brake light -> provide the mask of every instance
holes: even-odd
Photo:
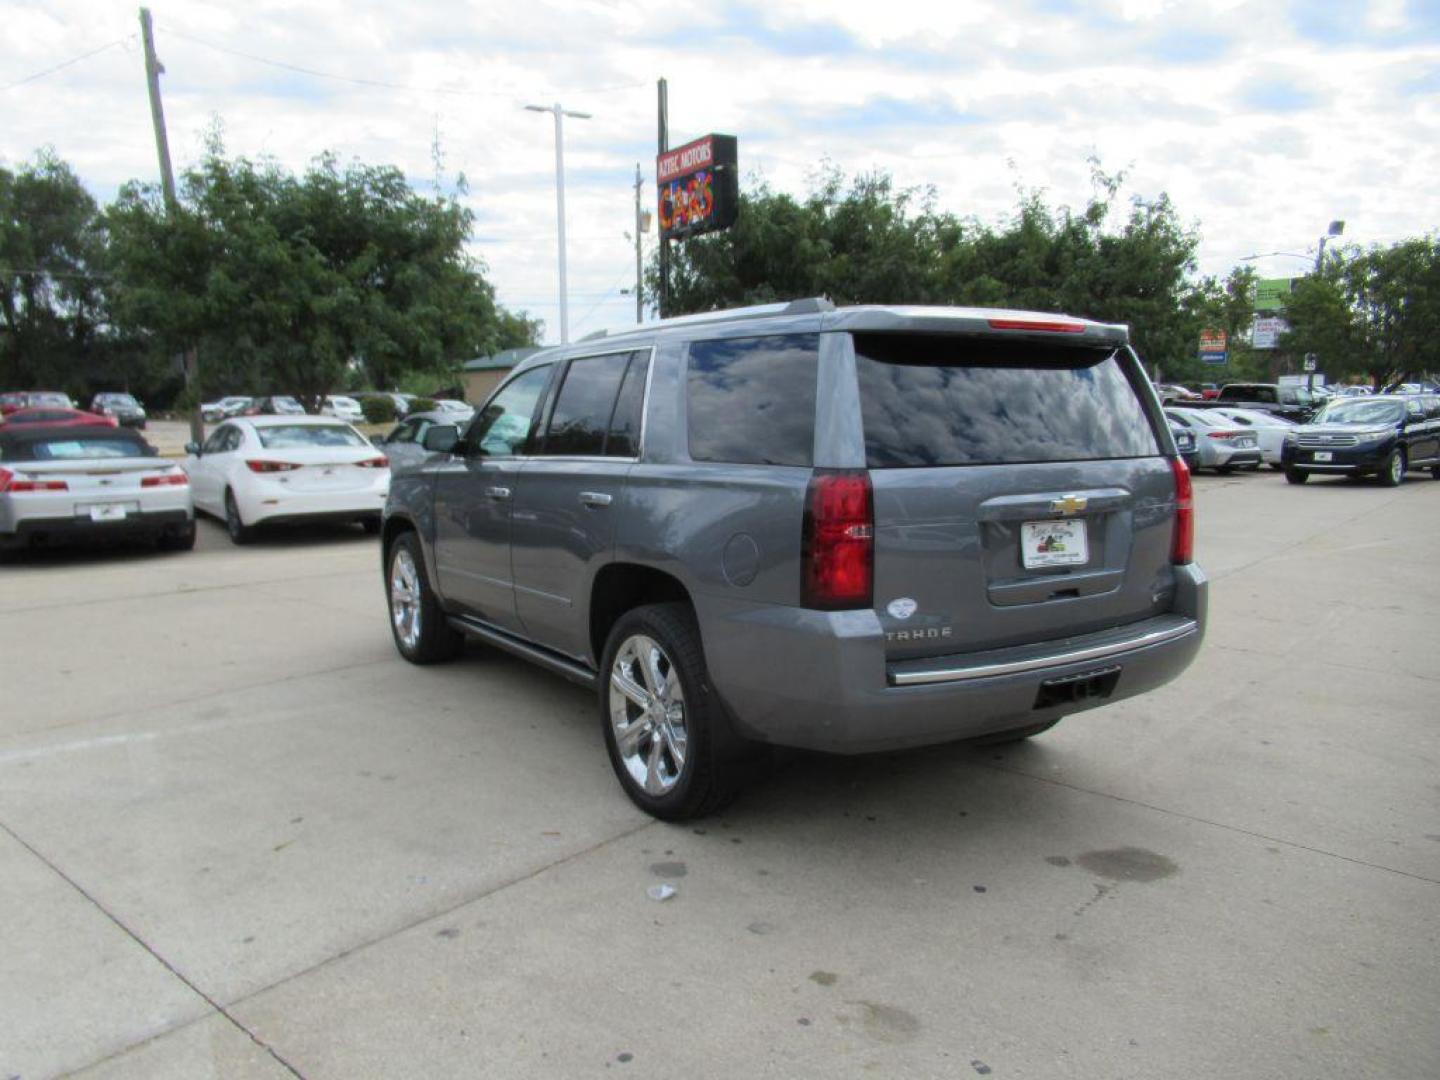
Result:
[[[26,493],[64,491],[68,491],[68,482],[61,480],[37,480],[17,478],[15,474],[6,469],[0,469],[0,493]]]
[[[184,471],[176,469],[176,471],[144,476],[141,480],[141,488],[169,486],[181,486],[188,485],[188,476]]]
[[[358,467],[367,468],[387,468],[389,464],[387,456],[380,456],[375,458],[360,461],[355,463]]]
[[[808,487],[802,537],[802,606],[824,610],[872,607],[874,526],[872,489],[868,472],[815,470]]]
[[[1193,493],[1190,470],[1183,460],[1177,457],[1170,459],[1174,479],[1176,507],[1172,538],[1171,561],[1178,566],[1193,562],[1194,526]]]
[[[990,329],[1052,333],[1083,333],[1086,327],[1084,323],[1061,320],[992,319],[988,319]]]
[[[1247,433],[1246,432],[1235,430],[1228,430],[1226,431],[1211,431],[1209,433],[1212,438],[1226,440],[1239,437]]]
[[[290,471],[302,468],[299,464],[284,462],[250,459],[245,462],[247,466],[253,473],[264,474]]]

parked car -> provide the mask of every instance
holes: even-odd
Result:
[[[355,423],[364,422],[364,414],[358,401],[351,397],[327,395],[323,400],[320,409],[320,415],[333,417]]]
[[[94,395],[90,408],[91,412],[111,417],[121,426],[129,426],[144,429],[147,423],[147,413],[139,401],[130,394],[119,392],[102,392]]]
[[[435,411],[447,413],[453,416],[468,416],[474,413],[474,407],[467,402],[451,399],[434,399]]]
[[[324,417],[257,416],[231,419],[215,429],[201,445],[187,444],[186,470],[192,485],[196,508],[224,521],[232,541],[240,545],[252,540],[257,526],[270,523],[327,520],[361,523],[369,532],[377,532],[390,478],[388,461],[351,425]]]
[[[1167,404],[1172,402],[1197,401],[1202,400],[1202,395],[1181,385],[1157,383],[1155,387],[1156,392],[1162,402]]]
[[[406,417],[410,410],[410,403],[415,396],[396,392],[374,391],[367,391],[351,395],[362,403],[368,398],[381,398],[388,399],[394,407],[396,418],[401,419]]]
[[[22,391],[0,393],[0,417],[6,416],[26,406],[25,395]]]
[[[1264,462],[1278,471],[1281,467],[1281,457],[1285,434],[1295,427],[1294,423],[1275,414],[1236,408],[1219,408],[1212,411],[1243,428],[1251,429],[1254,433]]]
[[[1276,414],[1298,423],[1308,419],[1319,403],[1317,396],[1305,387],[1285,384],[1265,383],[1233,383],[1222,386],[1215,398],[1207,402],[1197,403],[1202,407],[1236,407]]]
[[[307,415],[302,404],[293,397],[282,395],[271,395],[256,398],[244,409],[236,415],[265,415],[298,416]]]
[[[157,455],[138,433],[112,426],[69,427],[7,424],[0,431],[0,553],[66,540],[142,536],[153,537],[163,549],[180,550],[193,548],[195,533],[190,491],[184,470]]]
[[[425,448],[425,439],[429,432],[438,428],[445,429],[457,439],[465,418],[451,412],[438,410],[414,414],[404,419],[377,445],[383,450],[389,460],[392,476],[419,466],[429,458],[432,452]]]
[[[1334,388],[1336,397],[1355,397],[1368,396],[1373,393],[1372,387],[1364,385],[1341,385]]]
[[[1004,742],[1035,736],[1072,713],[1149,690],[1174,678],[1195,657],[1203,634],[1207,581],[1194,565],[1191,481],[1122,327],[1045,314],[972,309],[864,307],[837,310],[821,299],[688,317],[533,354],[511,371],[460,438],[436,428],[423,441],[435,460],[392,478],[381,553],[392,632],[401,656],[420,664],[452,657],[468,634],[592,688],[611,764],[625,793],[647,813],[675,820],[720,806],[744,772],[747,747],[769,743],[855,753],[977,737]]]
[[[1258,468],[1263,461],[1254,430],[1236,424],[1221,414],[1207,410],[1191,408],[1167,408],[1165,414],[1169,419],[1193,432],[1196,438],[1200,467],[1213,469],[1220,474],[1229,474],[1239,467]]]
[[[202,404],[201,409],[203,420],[210,423],[218,422],[229,417],[238,415],[250,405],[253,399],[247,396],[231,395],[212,402]]]
[[[1217,384],[1208,382],[1201,384],[1201,396],[1203,400],[1211,400],[1218,396],[1219,392],[1219,388]]]
[[[4,426],[8,428],[29,424],[35,424],[51,426],[87,426],[116,427],[116,420],[112,417],[70,408],[53,407],[27,407],[14,411],[3,419]]]
[[[1198,444],[1195,434],[1189,428],[1167,418],[1172,436],[1178,453],[1192,473],[1200,467]]]
[[[1345,475],[1351,477],[1374,476],[1387,486],[1398,486],[1409,469],[1428,469],[1434,479],[1440,479],[1440,395],[1375,395],[1363,398],[1338,398],[1326,406],[1311,423],[1295,427],[1286,437],[1282,458],[1286,479],[1297,484],[1306,482],[1312,474]]]
[[[7,393],[4,400],[0,405],[0,413],[7,416],[20,409],[31,408],[46,408],[75,409],[78,405],[65,393],[52,391],[24,391]]]

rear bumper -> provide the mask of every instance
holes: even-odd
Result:
[[[243,520],[248,524],[334,520],[359,520],[372,516],[378,518],[384,509],[389,486],[389,473],[386,471],[368,486],[337,491],[292,491],[276,482],[247,486],[248,490],[236,489],[237,501]]]
[[[1049,720],[1140,694],[1172,681],[1194,660],[1204,637],[1208,582],[1194,565],[1176,568],[1176,599],[1172,612],[1100,633],[1004,649],[891,663],[885,661],[883,631],[872,611],[826,612],[774,607],[725,610],[715,598],[696,598],[712,682],[729,709],[740,734],[759,741],[831,752],[862,753],[955,741]],[[1055,704],[1047,684],[1117,669],[1106,696]]]
[[[96,522],[87,517],[27,518],[12,523],[12,530],[0,532],[0,546],[21,547],[37,543],[152,535],[184,529],[193,519],[191,511],[172,509],[148,512],[130,513],[124,520]]]

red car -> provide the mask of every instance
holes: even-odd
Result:
[[[28,424],[42,424],[59,427],[88,426],[117,426],[114,418],[76,409],[52,407],[33,407],[19,409],[4,417],[4,425],[9,426]]]

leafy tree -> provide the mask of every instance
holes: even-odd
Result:
[[[104,298],[101,288],[104,254],[103,236],[98,226],[96,203],[68,166],[46,150],[15,172],[0,167],[0,383],[7,387],[48,387],[84,393],[83,364],[98,344],[104,326]]]
[[[1295,355],[1314,352],[1328,378],[1364,374],[1376,387],[1399,378],[1440,370],[1440,244],[1432,237],[1407,240],[1387,248],[1346,248],[1327,258],[1319,273],[1297,281],[1284,311],[1291,330],[1282,339],[1281,346]]]

